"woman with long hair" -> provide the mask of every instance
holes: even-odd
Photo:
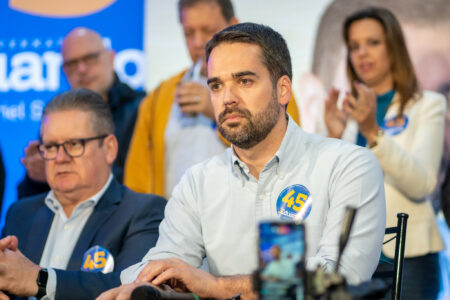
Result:
[[[444,126],[446,103],[442,95],[429,91],[420,90],[399,23],[393,14],[385,8],[369,7],[351,14],[344,22],[343,33],[348,52],[347,61],[347,75],[352,91],[345,95],[342,104],[342,109],[338,108],[338,91],[332,88],[325,106],[325,121],[330,137],[342,138],[366,147],[377,157],[384,173],[387,227],[396,226],[398,211],[409,214],[407,229],[402,293],[404,299],[436,299],[440,284],[438,254],[444,247],[435,220],[434,211],[427,197],[432,191],[436,183],[443,148]],[[389,243],[383,246],[382,255],[393,259],[395,243]]]

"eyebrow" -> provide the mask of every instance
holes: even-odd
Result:
[[[251,71],[243,71],[235,73],[232,74],[232,78],[235,79],[246,76],[252,76],[259,77],[257,74]],[[218,78],[220,77],[212,77],[207,80],[207,84],[209,85],[211,83],[220,82],[222,81]]]

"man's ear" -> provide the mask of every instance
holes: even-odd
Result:
[[[115,52],[114,50],[107,50],[108,59],[110,62],[112,67],[113,65],[114,67],[114,62]]]
[[[105,158],[108,164],[112,165],[115,160],[117,156],[118,150],[118,142],[116,138],[113,134],[109,134],[104,140]]]
[[[236,17],[232,17],[228,23],[229,23],[229,26],[234,25],[239,23],[239,21]]]
[[[278,79],[277,84],[277,96],[279,104],[285,106],[290,102],[292,90],[291,81],[287,75],[284,75]]]

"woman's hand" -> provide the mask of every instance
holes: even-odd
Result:
[[[348,116],[346,112],[341,110],[337,106],[337,102],[339,94],[339,90],[332,88],[330,92],[327,100],[324,107],[324,115],[325,123],[329,133],[329,137],[336,138],[341,138],[342,135],[345,129]]]
[[[343,103],[343,107],[344,111],[354,119],[355,119],[358,124],[359,130],[366,139],[369,144],[373,143],[376,139],[379,127],[378,126],[376,118],[377,108],[377,101],[375,92],[367,86],[359,82],[355,81],[354,86],[357,92],[358,97],[356,98],[350,94],[346,95]]]

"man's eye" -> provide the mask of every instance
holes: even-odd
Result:
[[[220,84],[216,83],[213,83],[209,85],[210,90],[214,91],[219,89],[220,88]]]
[[[79,140],[69,140],[71,141],[67,141],[64,143],[66,148],[77,148],[82,146],[82,142]]]
[[[251,80],[246,78],[242,78],[240,81],[241,84],[246,85],[250,84],[252,81]]]
[[[45,144],[43,145],[45,150],[46,151],[55,151],[57,147],[55,144]]]

